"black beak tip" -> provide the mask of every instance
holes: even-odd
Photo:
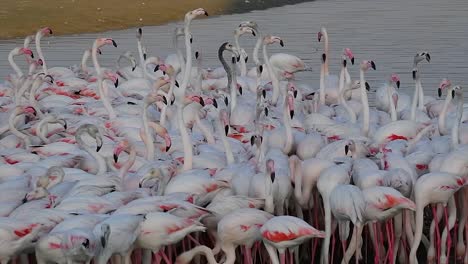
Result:
[[[199,56],[199,52],[197,50],[195,53],[195,57],[197,60]]]
[[[106,241],[104,237],[101,237],[100,241],[103,248],[107,247],[106,246]],[[141,189],[141,186],[140,187]]]
[[[284,47],[284,43],[283,40],[280,40],[280,46],[283,47]]]
[[[166,147],[166,152],[168,152],[170,150],[171,146],[171,145],[167,146]]]
[[[99,152],[102,147],[102,145],[98,145],[96,149],[96,152]]]
[[[148,59],[147,58],[147,54],[145,52],[143,55],[144,60]]]
[[[216,99],[213,99],[213,106],[216,108],[218,108],[218,105]]]
[[[255,142],[255,137],[253,136],[252,135],[250,140],[251,146],[253,146]]]
[[[270,177],[273,184],[275,180],[275,172],[272,172],[270,175]]]
[[[396,84],[397,88],[400,88],[400,81],[397,81]]]
[[[248,57],[249,56],[245,57],[244,61],[245,61],[246,64],[248,61]]]
[[[204,108],[205,104],[205,103],[202,97],[200,97],[200,103]]]
[[[141,35],[142,35],[142,29],[140,27],[138,30],[138,34]]]
[[[31,58],[34,58],[34,54],[32,52],[31,54]]]
[[[178,87],[179,87],[179,84],[176,80],[175,82],[175,86]]]
[[[452,95],[452,99],[455,98],[455,92],[456,91],[452,90],[452,94],[450,95]]]
[[[115,87],[118,87],[119,83],[119,79],[116,79],[115,84],[114,82]]]
[[[365,86],[367,91],[371,90],[370,89],[370,84],[369,86],[368,82],[365,82]]]
[[[373,70],[376,70],[376,66],[374,62],[375,61],[371,61],[371,66]]]
[[[262,95],[265,100],[266,97],[266,90],[262,90]]]
[[[190,39],[190,43],[192,44],[193,40],[192,36]]]
[[[114,47],[117,47],[117,43],[113,40],[112,39],[112,43]]]
[[[441,88],[438,88],[438,97],[440,98],[442,96],[442,92]]]
[[[353,66],[354,64],[354,58],[355,57],[351,58],[351,62]]]
[[[294,110],[291,110],[290,113],[291,120],[292,119],[294,118]]]
[[[226,137],[227,136],[229,131],[229,126],[227,125],[226,124],[224,128],[225,132]]]
[[[22,202],[23,204],[28,202],[28,200],[26,196],[22,199]]]
[[[65,121],[64,125],[64,129],[67,130],[67,123]]]
[[[239,92],[241,96],[243,93],[243,88],[241,87],[239,87]]]
[[[259,72],[262,73],[263,71],[263,65],[259,65]]]
[[[253,30],[252,32],[252,35],[255,36],[256,36],[256,34]]]
[[[326,56],[327,58],[326,54],[322,54],[322,62],[325,63],[326,61]]]
[[[227,107],[229,102],[227,97],[225,97],[224,100],[225,105],[226,105]]]
[[[208,12],[205,11],[205,16],[209,16]]]
[[[142,188],[142,183],[139,183],[139,188]]]
[[[159,64],[155,66],[154,71],[154,72],[158,71],[160,66],[159,65]]]
[[[113,158],[115,163],[119,162],[118,161],[118,157],[115,153],[113,156]]]
[[[167,100],[165,96],[163,96],[163,100],[162,98],[164,104],[167,105]]]
[[[345,155],[347,155],[349,151],[349,147],[347,144],[345,147]]]
[[[431,58],[429,54],[430,53],[426,53],[426,58],[427,62],[430,62]]]
[[[297,99],[298,92],[296,89],[293,93],[295,99],[296,97]]]
[[[132,66],[132,72],[135,71],[136,67],[135,65],[133,68]]]

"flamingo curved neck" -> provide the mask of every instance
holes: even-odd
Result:
[[[285,100],[283,110],[283,115],[285,130],[285,134],[286,138],[285,143],[283,150],[283,151],[287,156],[292,150],[294,141],[292,132],[291,123],[291,118],[288,107],[287,101],[287,97],[285,97]]]
[[[218,121],[217,129],[221,140],[223,144],[225,150],[226,160],[228,165],[234,164],[235,161],[231,146],[225,135],[224,130],[224,128],[221,121]]]
[[[38,54],[40,59],[42,60],[42,65],[43,71],[47,76],[48,72],[45,59],[43,54],[42,51],[40,43],[42,36],[41,30],[40,32],[39,30],[36,34],[35,38],[35,42],[36,50]]]
[[[352,87],[347,87],[341,91],[340,94],[340,98],[342,106],[344,107],[348,114],[350,118],[351,123],[356,123],[357,119],[356,113],[354,111],[349,105],[344,97],[345,93],[352,89],[350,88]]]
[[[10,132],[16,136],[24,141],[25,145],[25,149],[29,149],[30,145],[30,139],[28,135],[17,130],[15,126],[15,121],[16,117],[20,115],[22,113],[20,109],[18,108],[17,107],[9,117],[9,121],[8,121]]]
[[[181,74],[184,75],[185,70],[183,66],[185,64],[184,57],[181,50],[180,50],[178,46],[178,41],[179,35],[177,32],[177,28],[174,32],[173,38],[172,41],[173,48],[175,49],[178,60],[179,61],[180,69]]]
[[[205,138],[208,144],[214,144],[215,142],[215,140],[213,134],[210,130],[201,120],[198,114],[196,114],[195,117],[195,121]]]
[[[15,101],[16,105],[20,105],[23,98],[23,95],[26,91],[30,87],[32,82],[33,82],[33,78],[29,76],[30,77],[26,77],[26,79],[23,83],[16,95],[15,97]]]
[[[360,73],[360,81],[361,99],[363,110],[362,108],[363,114],[363,122],[362,133],[367,137],[369,133],[369,126],[370,116],[369,107],[366,89],[365,84],[364,72],[361,68]]]
[[[339,83],[339,92],[341,93],[345,87],[345,77],[346,73],[345,72],[346,66],[343,65],[340,72]],[[340,100],[343,98],[339,98]]]
[[[185,37],[186,55],[186,63],[184,72],[183,79],[181,86],[177,89],[175,93],[177,95],[176,97],[176,101],[177,99],[179,105],[178,107],[182,109],[186,88],[187,88],[190,77],[192,65],[192,58],[191,41],[190,26],[191,20],[187,19],[185,20],[184,33]],[[185,161],[184,163],[184,168],[185,166]],[[182,64],[181,67],[182,69]]]
[[[257,41],[254,48],[253,53],[253,61],[254,61],[256,66],[262,65],[261,64],[259,58],[259,51],[262,46],[263,42],[263,37],[261,33],[258,33],[258,36]]]
[[[140,36],[137,40],[137,47],[139,55],[139,62],[141,69],[142,67],[143,74],[143,78],[146,78],[145,65],[144,53],[142,43],[141,38]]]
[[[153,161],[155,157],[155,153],[154,140],[153,136],[149,128],[148,116],[147,111],[150,105],[147,101],[145,101],[143,107],[143,112],[142,119],[144,132],[144,136],[146,148],[146,159],[149,161]]]
[[[240,64],[241,76],[245,76],[247,73],[247,69],[245,61],[245,58],[243,52],[241,52],[241,49],[239,41],[239,34],[236,33],[234,34],[235,46],[240,53]]]
[[[307,205],[307,201],[309,200],[310,196],[309,194],[305,193],[303,193],[302,187],[303,175],[301,166],[301,161],[295,156],[294,156],[291,161],[290,168],[291,177],[294,177],[294,184],[295,182],[294,193],[295,197],[299,205],[303,206]]]
[[[183,255],[179,256],[179,258],[183,256],[184,261],[186,261],[182,263],[189,263],[195,256],[200,254],[205,256],[208,262],[208,264],[218,264],[211,249],[205,246],[198,246],[196,247],[195,247],[189,251],[184,252]]]
[[[446,126],[446,121],[447,111],[450,104],[452,100],[452,94],[453,88],[451,87],[450,86],[447,90],[447,95],[445,99],[443,107],[438,120],[438,127],[440,135],[447,135],[449,131],[448,130]]]
[[[135,162],[136,158],[136,151],[134,146],[132,144],[130,147],[130,153],[128,159],[124,165],[120,168],[119,173],[119,178],[124,179],[125,179],[128,174],[129,169],[132,167]]]
[[[418,109],[421,111],[423,111],[425,106],[424,105],[424,92],[422,86],[420,77],[419,79],[418,77],[416,82],[418,86],[419,92],[419,102]]]
[[[53,121],[54,117],[52,116],[47,116],[43,118],[42,119],[39,123],[38,123],[36,131],[37,136],[45,143],[47,144],[51,142],[50,141],[47,137],[47,124],[52,121]]]
[[[19,78],[23,76],[23,73],[16,63],[14,61],[13,56],[14,58],[13,52],[10,52],[8,56],[8,60],[10,64],[10,65],[16,73],[18,79]]]
[[[266,45],[264,43],[263,48],[263,54],[264,60],[272,82],[273,89],[272,100],[272,104],[275,105],[277,104],[280,94],[279,80],[278,79],[275,73],[269,60],[269,57],[267,53]]]
[[[91,54],[89,50],[86,50],[83,55],[81,62],[81,70],[86,73],[88,72],[88,70],[87,63]]]
[[[106,173],[107,172],[107,168],[105,159],[94,150],[85,143],[82,138],[82,133],[83,135],[84,131],[80,131],[77,136],[76,139],[77,144],[84,150],[90,154],[96,161],[98,164],[98,170],[96,174],[97,175],[102,175]]]
[[[411,112],[410,119],[411,121],[415,121],[416,119],[416,111],[418,102],[419,90],[418,85],[416,80],[415,89],[413,95],[411,107]],[[417,73],[416,79],[419,79],[419,74]]]
[[[101,68],[98,61],[97,56],[97,51],[98,47],[97,46],[97,42],[95,41],[93,45],[91,54],[93,63],[96,73],[98,77],[101,76],[102,73]]]
[[[108,113],[109,117],[109,119],[113,119],[117,117],[116,113],[115,112],[104,91],[104,87],[103,87],[105,84],[103,80],[101,75],[99,75],[98,78],[98,92],[101,100],[104,106]]]
[[[231,113],[234,113],[234,109],[236,108],[237,104],[237,81],[236,64],[237,63],[233,62],[231,66],[231,73],[232,79],[231,77],[231,82],[230,86],[231,86],[230,92],[231,100]],[[235,60],[234,55],[233,57],[233,61],[236,61]]]

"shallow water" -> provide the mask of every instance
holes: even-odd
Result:
[[[197,20],[192,23],[192,31],[194,38],[194,50],[201,50],[205,60],[204,65],[214,67],[221,65],[216,58],[217,49],[224,41],[233,41],[232,32],[240,21],[253,20],[257,22],[264,33],[269,33],[282,37],[285,42],[285,47],[270,47],[270,53],[281,52],[290,53],[300,57],[314,68],[314,72],[302,73],[297,77],[318,87],[320,55],[317,49],[322,50],[322,44],[317,42],[317,33],[322,25],[327,27],[330,39],[331,73],[339,73],[339,55],[345,46],[352,49],[358,62],[364,59],[373,59],[377,66],[377,71],[368,73],[367,76],[373,89],[381,84],[392,71],[401,75],[402,90],[412,94],[414,85],[410,74],[414,53],[425,49],[431,54],[432,62],[421,66],[422,84],[427,94],[436,96],[435,90],[442,78],[447,77],[455,84],[466,84],[468,68],[468,0],[395,0],[391,1],[375,0],[325,0],[305,3],[240,14],[226,15]],[[91,46],[94,39],[99,36],[113,37],[119,43],[119,48],[107,47],[103,49],[103,55],[99,57],[104,66],[113,66],[118,55],[127,50],[132,50],[136,53],[135,27],[131,29],[94,34],[86,34],[44,38],[43,50],[49,67],[56,66],[68,66],[79,63],[83,50]],[[147,47],[150,55],[164,56],[171,53],[171,33],[178,22],[160,26],[144,27],[144,43]],[[14,47],[21,44],[22,40],[0,41],[0,76],[3,77],[12,72],[7,60],[7,54]],[[251,36],[245,36],[240,41],[250,53],[256,40]],[[358,78],[358,66],[350,66],[352,78]]]

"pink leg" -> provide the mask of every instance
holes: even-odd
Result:
[[[440,262],[441,247],[440,242],[441,244],[440,237],[440,236],[437,213],[437,205],[432,205],[433,217],[436,224],[435,223],[436,241],[436,247],[437,251],[436,255],[437,263],[440,264],[439,260]]]
[[[280,254],[280,264],[286,264],[286,259],[285,252],[281,253]]]
[[[200,246],[200,243],[189,234],[188,236],[187,234],[187,238],[194,243],[195,243],[196,246]]]
[[[373,224],[375,239],[375,243],[374,247],[375,253],[374,260],[374,264],[378,264],[379,263],[380,255],[380,251],[378,243],[379,240],[378,235],[378,230],[377,223],[375,223]]]
[[[171,262],[168,257],[165,253],[165,250],[163,249],[159,252],[161,252],[162,259],[164,260],[166,264],[171,264]]]
[[[333,232],[332,237],[332,252],[331,259],[331,263],[334,263],[334,259],[335,243],[335,235]],[[328,252],[327,253],[328,255]]]
[[[452,245],[450,230],[448,218],[447,206],[445,206],[444,209],[444,213],[446,226],[447,232],[447,258],[450,259],[450,255],[451,243]]]
[[[293,252],[288,250],[289,252],[289,260],[290,262],[288,263],[293,264],[294,263],[293,258]]]

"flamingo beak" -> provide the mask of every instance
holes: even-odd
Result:
[[[430,53],[426,53],[425,59],[426,57],[427,62],[430,62],[431,58],[429,54]]]
[[[347,155],[349,151],[349,146],[347,145],[345,145],[345,155]]]
[[[226,97],[225,96],[224,101],[225,105],[228,106],[228,98]]]
[[[175,82],[175,86],[179,88],[179,84],[177,80]]]
[[[239,88],[239,92],[241,96],[243,94],[243,90],[241,85]]]
[[[195,57],[197,60],[199,56],[199,52],[197,50],[195,53]]]
[[[397,88],[400,88],[400,81],[397,81],[396,84]]]
[[[246,64],[248,61],[248,56],[246,56],[244,60]]]
[[[452,99],[455,98],[455,92],[456,91],[452,90]]]
[[[67,123],[64,119],[64,125],[63,126],[66,131],[67,129]]]
[[[133,66],[132,68],[132,72],[135,71],[136,67],[137,66]]]
[[[112,40],[112,43],[114,47],[117,47],[117,42],[116,44],[115,40]]]
[[[322,54],[322,63],[325,63],[326,61],[326,54]]]
[[[293,119],[294,117],[294,110],[290,110],[290,118]]]
[[[116,88],[117,88],[119,84],[119,80],[117,77],[116,80],[114,84]]]
[[[144,60],[148,59],[147,58],[147,54],[145,52],[143,55]]]
[[[374,62],[375,61],[371,61],[371,66],[373,70],[376,70],[376,66]]]
[[[354,57],[352,57],[351,60],[352,65],[354,65]]]
[[[345,58],[343,61],[343,67],[346,67],[347,65],[347,61]]]
[[[266,96],[266,90],[262,90],[262,96],[265,100]]]
[[[442,89],[440,88],[438,88],[438,97],[440,98],[442,95]]]
[[[168,133],[167,132],[164,136],[164,138],[166,145],[166,151],[167,153],[170,149],[172,145],[171,139]]]
[[[206,11],[204,11],[205,16],[209,16],[208,12]]]
[[[256,36],[256,34],[253,30],[252,32],[252,35],[255,36]]]
[[[28,202],[27,195],[28,194],[26,194],[23,199],[22,202],[23,204]]]
[[[283,40],[280,40],[280,46],[283,47],[284,47],[284,43]]]
[[[365,86],[367,91],[371,90],[370,89],[370,84],[369,86],[368,82],[365,82]]]
[[[271,171],[270,178],[273,184],[275,180],[275,172],[273,171],[272,173]]]
[[[296,97],[297,99],[298,91],[297,90],[294,90],[293,94],[295,99]]]
[[[155,72],[159,70],[160,65],[159,64],[155,66],[154,71]]]
[[[99,145],[97,145],[96,152],[99,152],[102,147],[102,143]]]
[[[205,101],[204,103],[203,97],[200,96],[199,98],[201,98],[199,100],[201,105],[204,107],[205,105]]]
[[[229,130],[229,126],[227,125],[224,126],[225,134],[227,137]]]
[[[412,73],[413,80],[417,79],[416,78],[416,70],[413,70]]]
[[[216,99],[213,99],[213,106],[216,108],[218,108],[218,105]]]

